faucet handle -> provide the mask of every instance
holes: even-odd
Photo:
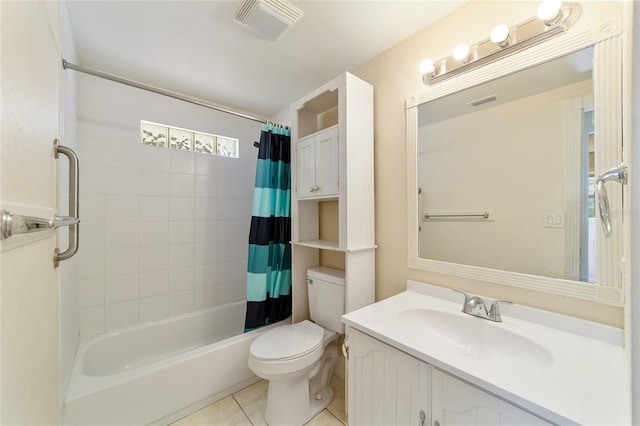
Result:
[[[454,288],[451,289],[454,291],[463,294],[465,298],[464,305],[465,307],[470,299],[470,295],[467,293],[461,290]]]
[[[513,305],[513,302],[509,301],[499,300],[497,300],[491,303],[489,314],[491,320],[496,322],[500,322],[502,321],[501,314],[499,306],[500,303],[509,304]]]

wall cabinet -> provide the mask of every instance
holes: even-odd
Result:
[[[339,187],[339,173],[338,128],[335,126],[299,140],[296,144],[297,175],[296,180],[296,198],[337,196]]]
[[[487,425],[504,426],[527,425],[538,426],[551,424],[544,420],[481,389],[413,357],[362,332],[349,328],[348,333],[349,360],[348,373],[348,421],[351,426],[370,425],[391,425],[476,426]]]
[[[375,295],[375,251],[373,117],[373,86],[349,73],[344,73],[291,105],[291,113],[293,120],[292,143],[292,204],[291,211],[292,233],[292,287],[293,321],[297,322],[309,318],[306,272],[310,267],[325,266],[345,271],[345,311],[349,312],[373,303]],[[336,232],[326,232],[328,227]]]

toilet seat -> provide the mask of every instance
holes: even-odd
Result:
[[[284,326],[272,330],[258,337],[252,344],[250,348],[250,353],[253,358],[264,362],[274,362],[292,360],[305,357],[322,347],[323,339],[325,333],[323,328],[307,320],[298,323]]]

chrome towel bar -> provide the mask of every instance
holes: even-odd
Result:
[[[471,213],[432,213],[424,212],[423,219],[425,220],[441,218],[479,218],[488,219],[489,217],[489,212]]]

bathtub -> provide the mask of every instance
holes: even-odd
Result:
[[[286,321],[243,334],[246,302],[242,301],[156,322],[144,324],[81,340],[65,399],[63,425],[165,425],[260,380],[249,369],[247,364],[250,346],[254,339],[269,329],[290,322]]]

